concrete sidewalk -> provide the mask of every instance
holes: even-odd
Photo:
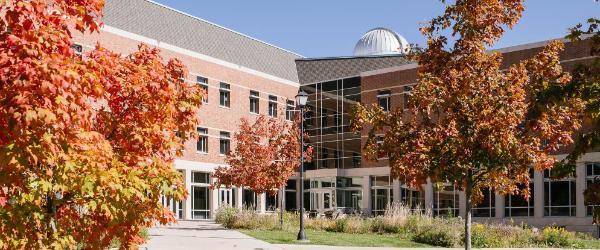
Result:
[[[178,224],[168,226],[149,229],[150,240],[145,245],[140,247],[140,249],[157,250],[188,250],[192,249],[213,250],[285,250],[280,246],[273,245],[253,238],[234,230],[229,230],[211,221],[179,221]]]

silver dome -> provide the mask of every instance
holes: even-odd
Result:
[[[357,43],[354,50],[354,56],[369,56],[378,55],[401,54],[405,54],[410,52],[410,46],[406,39],[395,32],[391,30],[384,28],[376,28],[367,32]]]

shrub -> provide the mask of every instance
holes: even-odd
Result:
[[[216,222],[222,225],[227,228],[232,228],[236,220],[236,217],[239,211],[234,207],[224,206],[219,208],[216,212],[215,221]]]
[[[547,227],[543,229],[540,239],[541,243],[549,247],[572,247],[575,242],[576,238],[574,234],[568,231],[563,228],[555,227]]]
[[[438,225],[436,226],[429,226],[427,230],[424,230],[414,235],[412,239],[416,242],[437,246],[444,247],[457,247],[461,245],[462,239],[462,234],[459,229],[455,227],[453,228],[446,225]]]

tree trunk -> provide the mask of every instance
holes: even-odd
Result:
[[[471,227],[472,221],[471,223],[472,213],[472,191],[473,187],[472,180],[472,174],[469,170],[469,173],[467,179],[467,185],[465,191],[465,201],[466,205],[465,216],[465,231],[464,242],[465,250],[471,250]]]
[[[284,190],[285,186],[283,186],[278,193],[280,205],[279,211],[280,209],[280,226],[282,230],[283,228],[283,220],[284,206],[283,199],[285,191]]]

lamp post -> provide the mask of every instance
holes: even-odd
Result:
[[[296,103],[300,110],[300,127],[301,129],[300,138],[300,173],[300,228],[297,237],[297,241],[305,241],[307,240],[304,229],[304,198],[303,200],[304,194],[304,161],[304,109],[306,105],[308,97],[307,93],[300,89],[295,98]]]

